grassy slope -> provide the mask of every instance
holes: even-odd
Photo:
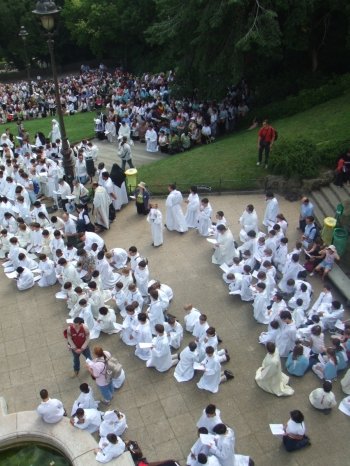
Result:
[[[209,145],[144,166],[139,168],[139,178],[146,182],[153,192],[165,192],[168,183],[176,181],[181,188],[194,184],[205,184],[217,189],[220,184],[221,177],[223,189],[241,189],[257,187],[258,183],[254,180],[263,178],[266,173],[264,168],[256,166],[257,154],[257,130],[244,131]],[[342,97],[328,101],[305,112],[273,122],[273,126],[278,130],[279,138],[289,138],[306,137],[320,144],[334,140],[344,140],[349,137],[349,122],[350,92]]]
[[[82,138],[90,138],[94,137],[94,119],[96,114],[92,111],[87,113],[79,113],[73,116],[66,116],[64,117],[67,136],[71,142],[76,142],[81,141]],[[30,134],[31,140],[33,141],[34,136],[37,131],[41,131],[47,136],[51,129],[51,117],[41,119],[29,120],[24,122],[24,127]],[[16,137],[17,133],[16,123],[2,125],[3,131],[8,127],[10,128],[12,132]],[[58,122],[58,116],[54,117]]]

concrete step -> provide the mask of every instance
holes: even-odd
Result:
[[[334,217],[337,205],[339,204],[339,199],[335,194],[332,189],[328,186],[327,186],[320,188],[320,191],[323,196],[324,197],[327,209],[327,212],[331,213],[331,215],[329,215]]]
[[[347,302],[347,306],[350,302],[350,280],[349,278],[337,264],[334,264],[333,268],[329,274],[328,277],[330,280],[343,295],[346,298]]]
[[[314,206],[314,212],[316,220],[320,227],[324,226],[323,225],[323,221],[324,219],[327,215],[323,209],[323,202],[324,204],[323,196],[320,195],[319,191],[313,191],[309,198]]]
[[[345,185],[342,187],[337,186],[332,183],[332,184],[329,185],[330,190],[332,191],[338,200],[339,202],[337,203],[342,203],[346,200],[349,200],[350,198],[350,191],[349,187],[345,186]]]

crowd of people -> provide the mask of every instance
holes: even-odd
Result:
[[[86,358],[86,369],[93,377],[102,398],[100,405],[111,408],[115,391],[123,386],[127,373],[116,357],[98,344],[90,351],[90,343],[103,332],[115,338],[116,333],[149,368],[164,372],[174,367],[174,378],[179,383],[191,381],[197,373],[201,375],[196,385],[199,389],[217,393],[221,383],[233,380],[233,373],[221,366],[231,361],[227,349],[219,348],[220,338],[215,328],[209,324],[207,316],[190,304],[185,304],[183,325],[171,314],[172,288],[151,275],[147,258],[133,245],[128,250],[118,247],[107,249],[101,233],[111,225],[111,205],[118,211],[128,201],[125,188],[125,176],[122,170],[108,172],[102,163],[89,191],[84,185],[88,179],[84,171],[77,169],[73,190],[59,175],[59,164],[43,145],[29,156],[24,149],[13,150],[8,135],[4,132],[0,177],[0,221],[1,225],[0,252],[5,274],[15,281],[19,292],[34,287],[50,287],[58,283],[61,288],[55,296],[66,303],[70,321],[65,334],[71,352],[74,374],[79,375],[81,354]],[[337,379],[337,373],[347,368],[349,326],[344,320],[344,309],[327,285],[317,300],[312,304],[312,288],[306,274],[320,271],[324,279],[338,257],[333,245],[322,247],[321,239],[313,217],[313,206],[307,198],[302,199],[300,214],[300,239],[292,250],[288,249],[288,222],[280,211],[277,198],[270,192],[266,193],[266,209],[262,223],[267,231],[260,231],[258,218],[254,206],[248,205],[240,217],[240,247],[235,241],[223,211],[217,211],[214,218],[209,198],[199,198],[197,186],[192,186],[183,210],[183,195],[174,185],[169,185],[169,193],[165,205],[165,225],[168,230],[185,234],[192,228],[213,245],[212,263],[223,269],[223,278],[230,294],[253,304],[252,312],[257,322],[268,326],[258,340],[265,345],[268,353],[255,377],[259,387],[278,396],[294,394],[294,389],[288,385],[288,377],[282,373],[281,358],[287,358],[286,368],[292,376],[301,376],[310,368],[324,383],[321,391],[310,395],[310,400],[317,409],[328,409],[335,405],[331,395],[332,387],[324,382]],[[94,432],[100,429],[100,448],[96,453],[97,460],[104,462],[122,453],[126,447],[116,427],[122,419],[126,429],[126,416],[118,411],[108,411],[103,415],[92,394],[92,388],[83,384],[80,395],[72,410],[71,425]],[[228,426],[218,421],[203,457],[194,453],[196,464],[218,461],[221,466],[234,465],[234,434]],[[145,182],[140,182],[135,193],[137,212],[146,216],[151,228],[153,246],[161,246],[164,240],[162,214],[156,203],[150,203]],[[287,424],[283,441],[288,451],[309,445],[304,426],[298,430],[301,442],[290,442],[287,438],[294,438],[293,423],[304,424],[302,413],[298,411]],[[52,402],[44,388],[41,393],[43,402],[38,412],[43,416],[64,417],[65,411],[58,401]],[[49,215],[43,199],[51,196],[62,208],[61,215]],[[77,164],[86,161],[88,149],[83,141],[78,150]],[[182,348],[183,326],[192,336],[191,341]],[[332,346],[325,347],[324,336],[325,331],[333,333]],[[343,390],[349,394],[350,376],[349,371],[342,381]],[[112,431],[101,433],[101,426],[109,423],[114,426]],[[92,219],[88,206],[90,200],[94,209]],[[50,184],[50,177],[56,177],[57,184]],[[244,457],[242,464],[249,464],[249,458]],[[300,263],[304,253],[306,257],[305,264]]]

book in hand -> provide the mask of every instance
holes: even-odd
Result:
[[[201,364],[197,362],[194,362],[193,367],[194,370],[199,370],[204,371],[205,369],[204,365]]]
[[[215,245],[218,244],[217,240],[211,238],[207,238],[207,241],[210,243]]]
[[[152,342],[149,343],[145,342],[141,342],[140,341],[139,346],[141,349],[145,349],[152,348],[153,344]]]
[[[278,436],[284,435],[285,433],[283,426],[283,424],[269,424],[270,429],[272,434]]]

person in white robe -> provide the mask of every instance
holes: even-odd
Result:
[[[249,204],[244,211],[241,216],[239,220],[241,227],[240,235],[240,239],[242,242],[246,241],[247,233],[250,231],[254,231],[258,234],[258,217],[253,205]]]
[[[282,310],[276,320],[278,320],[280,325],[278,331],[276,335],[276,346],[281,357],[288,357],[289,352],[293,350],[295,344],[296,338],[297,329],[295,324],[292,318],[290,311],[286,310]]]
[[[168,337],[169,343],[170,346],[174,349],[179,349],[181,345],[183,338],[183,328],[182,326],[173,316],[169,316],[167,322],[164,323],[165,331]]]
[[[159,297],[158,290],[150,290],[150,300],[151,298],[150,304],[147,310],[147,314],[151,325],[152,334],[156,334],[155,328],[157,324],[164,324],[165,320],[164,311],[164,304]]]
[[[98,319],[100,317],[102,318],[100,314],[99,313],[100,308],[104,307],[105,303],[104,295],[102,290],[98,289],[97,283],[94,281],[92,281],[88,283],[88,291],[87,293],[88,299],[94,318]]]
[[[185,220],[188,227],[189,228],[197,228],[198,226],[198,221],[200,204],[200,200],[198,195],[197,192],[198,191],[197,186],[191,186],[190,190],[190,194],[185,202],[187,203],[187,208],[185,216]]]
[[[146,260],[141,260],[138,264],[134,272],[134,276],[136,283],[136,285],[140,292],[143,297],[147,297],[148,295],[149,270],[147,264]]]
[[[122,341],[127,345],[131,346],[135,346],[137,343],[136,335],[135,332],[138,326],[138,321],[137,316],[135,310],[135,306],[132,304],[126,306],[126,312],[127,314],[123,321],[122,325],[121,336]]]
[[[118,140],[122,140],[124,136],[125,137],[128,144],[130,144],[131,140],[130,136],[131,134],[131,129],[129,124],[128,124],[124,118],[120,124],[118,131]]]
[[[263,390],[269,393],[271,393],[277,396],[289,396],[294,394],[294,390],[288,385],[289,377],[283,373],[282,374],[280,356],[278,350],[273,342],[269,342],[266,344],[267,354],[263,361],[262,366],[256,371],[255,380],[258,386]]]
[[[235,435],[232,429],[228,427],[222,423],[214,427],[213,431],[215,435],[215,441],[214,445],[210,445],[209,453],[217,458],[221,466],[235,466]]]
[[[32,271],[26,268],[22,267],[17,267],[16,271],[18,275],[16,280],[17,282],[17,288],[19,291],[23,291],[29,289],[34,286],[34,276]]]
[[[203,434],[208,434],[208,430],[204,427],[200,427],[199,429],[198,427],[198,438],[191,448],[190,453],[187,457],[186,464],[188,466],[198,466],[198,458],[200,454],[208,455],[209,451],[209,446],[202,443],[200,435]]]
[[[38,285],[41,287],[51,286],[55,284],[57,280],[54,262],[50,259],[44,254],[39,255],[39,260],[38,269],[39,269],[41,273],[41,277],[39,281],[38,280]]]
[[[52,143],[56,143],[57,138],[58,139],[61,139],[61,135],[60,128],[58,123],[54,118],[52,121],[52,126],[51,130],[49,134],[49,138],[50,138]]]
[[[186,331],[192,333],[194,329],[195,325],[199,320],[201,313],[198,309],[194,308],[192,304],[184,305],[184,309],[186,313],[184,317],[185,327]]]
[[[342,379],[341,380],[341,385],[342,391],[348,395],[350,395],[350,369],[348,369],[346,373]]]
[[[81,285],[81,279],[78,272],[76,268],[73,264],[67,262],[67,260],[62,257],[58,260],[58,265],[63,267],[62,268],[62,276],[61,274],[62,285],[63,285],[67,282],[71,282],[73,287],[76,287]]]
[[[226,370],[222,375],[221,370],[221,365],[219,360],[219,356],[215,352],[213,347],[208,346],[206,349],[206,357],[201,363],[203,370],[203,374],[198,383],[197,382],[197,387],[200,389],[206,390],[212,393],[218,393],[220,383],[233,379],[233,374]]]
[[[157,139],[158,139],[156,131],[155,131],[152,123],[150,123],[148,128],[145,134],[146,144],[146,148],[147,152],[158,152],[158,150]]]
[[[200,235],[205,237],[209,236],[210,231],[212,223],[211,217],[212,215],[212,208],[210,203],[208,199],[204,197],[201,201],[200,206],[198,218],[198,224],[197,228]]]
[[[237,256],[237,252],[235,247],[233,235],[230,229],[229,229],[223,225],[219,225],[217,228],[218,235],[217,238],[217,244],[214,245],[215,249],[214,253],[212,257],[212,263],[216,264],[221,265],[225,263],[232,263],[233,258]]]
[[[199,419],[195,425],[199,428],[203,427],[207,429],[208,433],[212,434],[215,426],[222,423],[221,416],[221,411],[214,404],[210,404],[204,409],[203,409],[202,413]]]
[[[186,348],[182,350],[179,356],[179,361],[175,368],[174,375],[175,379],[179,382],[186,382],[190,380],[194,377],[194,368],[193,366],[195,362],[198,362],[197,344],[193,341],[188,344]]]
[[[317,313],[321,318],[321,323],[324,330],[335,330],[335,325],[338,320],[342,321],[344,318],[344,307],[339,301],[335,300],[332,303],[325,306],[323,311]]]
[[[100,251],[97,255],[96,266],[96,270],[99,271],[102,284],[102,289],[105,290],[109,289],[113,289],[115,285],[118,281],[120,277],[120,274],[114,273],[112,268],[109,264],[107,260],[103,251]]]
[[[274,225],[276,223],[276,219],[277,215],[279,212],[279,205],[277,200],[274,195],[270,190],[266,194],[266,207],[264,215],[263,224],[265,226],[270,230]]]
[[[122,282],[118,281],[115,286],[115,287],[112,291],[112,298],[115,302],[118,309],[122,318],[126,317],[125,304],[126,306],[126,294],[124,290],[123,289],[124,287]]]
[[[328,305],[332,303],[333,299],[333,295],[332,294],[330,285],[326,284],[316,300],[309,311],[308,314],[310,316],[319,312],[317,311],[322,311],[328,308]]]
[[[112,433],[109,433],[103,443],[102,448],[97,449],[95,450],[96,458],[97,462],[105,464],[117,458],[123,454],[126,448],[125,444],[121,438]]]
[[[88,432],[92,434],[98,431],[101,423],[101,413],[96,409],[91,408],[89,409],[78,408],[74,415],[71,417],[70,421],[71,425],[82,430],[86,430]]]
[[[108,230],[110,225],[109,216],[109,206],[111,202],[110,196],[108,194],[105,188],[101,186],[96,187],[93,201],[95,221],[96,224]]]
[[[114,248],[110,250],[109,250],[106,256],[110,265],[116,269],[118,270],[121,269],[126,266],[127,261],[128,257],[127,251],[121,248]]]
[[[184,215],[181,206],[183,199],[181,192],[177,190],[175,185],[172,184],[168,186],[169,194],[166,200],[166,226],[169,231],[175,230],[181,233],[184,233],[188,231],[188,229]]]
[[[103,420],[100,426],[99,430],[99,434],[101,438],[100,441],[100,445],[106,438],[108,434],[112,433],[118,436],[122,435],[128,427],[126,418],[125,414],[120,412],[116,410],[107,410],[103,416]]]
[[[150,324],[148,319],[146,313],[140,312],[137,317],[138,321],[138,325],[134,331],[137,344],[136,343],[135,355],[142,360],[147,361],[151,356],[151,347],[145,348],[141,348],[139,343],[152,343],[153,338]]]
[[[80,299],[78,303],[80,307],[80,311],[78,317],[82,318],[83,319],[85,324],[88,328],[90,332],[90,339],[91,337],[91,333],[95,326],[96,326],[96,322],[93,317],[92,310],[91,312],[91,307],[87,301],[87,300],[83,298],[84,299]]]
[[[155,327],[157,337],[153,338],[151,352],[151,357],[147,361],[145,366],[149,368],[154,367],[157,371],[161,372],[165,372],[178,363],[178,355],[176,354],[172,355],[170,349],[167,336],[165,333],[164,326],[158,323]]]
[[[253,300],[254,298],[251,287],[252,278],[251,271],[251,267],[248,265],[244,265],[243,270],[241,286],[241,293],[240,293],[242,302],[243,301],[247,301],[248,302]]]
[[[311,392],[309,396],[309,400],[313,407],[319,410],[323,410],[327,415],[333,407],[337,406],[336,398],[332,390],[332,382],[327,380],[323,382],[323,386],[315,389]]]
[[[79,387],[81,393],[80,394],[78,398],[74,401],[71,413],[71,416],[74,416],[78,408],[89,409],[97,409],[99,404],[99,401],[94,400],[94,396],[92,388],[86,383],[82,383]]]
[[[267,312],[267,307],[270,302],[266,294],[266,287],[265,283],[258,282],[256,286],[257,292],[254,299],[253,308],[253,313],[255,320],[259,323],[265,324],[269,323],[269,318]]]
[[[125,294],[126,294],[126,302],[125,306],[131,304],[136,301],[138,304],[140,309],[142,309],[144,300],[141,294],[134,283],[131,283],[128,287],[128,288]]]
[[[111,309],[104,306],[100,307],[98,312],[97,323],[100,330],[100,331],[109,334],[117,333],[114,325],[116,322],[116,317],[114,309]]]
[[[147,221],[151,227],[152,245],[155,247],[160,247],[163,243],[163,220],[161,211],[158,208],[158,204],[149,204],[150,209],[149,213],[147,217]]]
[[[113,122],[109,116],[105,125],[105,133],[107,137],[107,140],[111,143],[115,143],[116,141],[116,127],[114,121]]]
[[[283,273],[282,279],[280,281],[278,285],[281,291],[288,293],[289,290],[287,284],[288,280],[291,279],[296,280],[298,276],[299,273],[305,270],[303,266],[299,263],[299,254],[293,254],[290,259],[286,263],[282,273]]]

